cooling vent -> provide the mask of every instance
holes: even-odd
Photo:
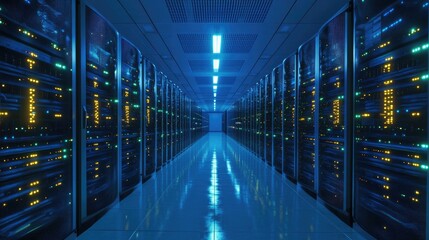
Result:
[[[266,18],[271,5],[272,4],[272,0],[200,0],[192,0],[192,8],[195,22],[212,23],[260,23],[264,22]]]
[[[166,4],[172,20],[172,22],[178,23],[182,23],[187,22],[187,17],[184,2],[184,0],[165,0]]]
[[[225,35],[224,40],[225,38],[224,44],[222,47],[222,52],[231,53],[247,53],[250,51],[254,44],[256,40],[257,36],[257,34],[227,34],[229,35]]]
[[[258,34],[226,34],[222,36],[222,40],[221,53],[248,53],[252,48],[257,38]],[[212,53],[212,35],[208,34],[178,34],[178,37],[184,52],[187,53]]]
[[[184,52],[187,53],[210,53],[212,50],[212,36],[208,34],[178,34],[178,37]]]

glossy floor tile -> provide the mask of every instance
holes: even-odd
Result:
[[[296,186],[288,181],[232,139],[221,133],[209,133],[188,149],[118,204],[88,230],[77,238],[81,240],[92,239],[206,239],[211,240],[220,239],[363,239],[363,237],[339,220],[322,206],[302,191],[297,190]]]

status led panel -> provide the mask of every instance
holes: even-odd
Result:
[[[122,38],[121,43],[121,70],[122,114],[122,146],[121,150],[122,158],[122,183],[121,190],[124,192],[130,189],[139,183],[140,179],[140,165],[141,133],[141,128],[140,124],[141,118],[141,109],[140,105],[141,98],[140,94],[141,82],[140,78],[141,74],[140,69],[141,55],[137,48],[132,45],[126,40]]]
[[[0,239],[47,239],[52,238],[63,239],[72,233],[72,112],[71,41],[72,1],[1,1],[0,6],[0,124]]]
[[[313,39],[301,46],[298,53],[299,61],[299,75],[298,118],[298,180],[302,186],[311,191],[315,191],[315,110],[315,97],[316,93],[315,70],[315,39]]]
[[[356,24],[356,54],[358,65],[356,66],[355,127],[355,217],[358,224],[375,237],[381,239],[426,239],[426,198],[428,162],[428,118],[427,114],[428,106],[428,5],[427,1],[382,1],[368,0],[364,2],[358,1],[355,6]]]
[[[162,161],[163,157],[163,150],[162,152],[163,146],[163,122],[164,118],[163,109],[163,84],[163,77],[161,73],[157,72],[155,96],[156,96],[156,168],[158,171],[161,167],[163,163]]]
[[[283,166],[283,173],[287,176],[293,179],[296,179],[296,150],[295,152],[296,146],[296,127],[295,129],[296,123],[296,53],[287,58],[283,62],[283,71],[284,93],[284,100],[283,123],[283,149],[284,153]]]
[[[145,158],[145,176],[149,176],[155,171],[156,149],[156,105],[155,86],[156,82],[155,77],[156,71],[155,66],[151,63],[145,59],[145,75],[144,79],[145,99]]]
[[[116,75],[117,61],[117,48],[118,42],[117,33],[106,20],[89,8],[85,8],[86,19],[85,23],[86,31],[85,37],[86,41],[85,47],[86,53],[86,77],[85,81],[86,85],[85,97],[86,121],[86,174],[86,197],[86,215],[91,216],[109,205],[116,199],[117,193],[117,162],[118,162],[116,145],[117,143],[117,128],[118,124],[117,117],[117,107],[118,102],[117,97],[117,79]]]
[[[283,131],[282,127],[283,115],[283,94],[284,88],[282,75],[282,71],[283,71],[282,67],[278,67],[273,70],[273,160],[275,169],[281,173],[283,165]]]
[[[350,182],[350,172],[346,169],[350,169],[351,159],[348,153],[352,150],[345,145],[350,138],[349,126],[352,123],[348,113],[352,108],[346,109],[346,104],[349,104],[352,96],[350,91],[351,83],[347,78],[346,51],[346,12],[337,16],[323,27],[319,33],[319,61],[320,65],[319,100],[319,180],[318,193],[319,197],[336,210],[342,214],[349,215],[350,213],[346,212],[350,206],[348,201],[347,194],[350,188],[346,185]]]
[[[266,149],[265,158],[267,163],[271,165],[273,164],[272,154],[272,150],[273,144],[272,145],[273,127],[272,117],[273,111],[273,97],[272,93],[273,85],[271,74],[270,74],[266,76],[266,91],[265,95],[266,99],[265,106],[265,128],[266,128],[265,132],[266,136],[265,138],[266,146],[265,144]]]

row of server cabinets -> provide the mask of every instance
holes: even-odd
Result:
[[[427,239],[428,119],[428,5],[428,1],[385,1],[368,0],[358,1],[337,15],[322,27],[316,36],[304,44],[257,84],[227,112],[227,133],[236,139],[282,174],[323,203],[341,218],[379,239]]]
[[[93,221],[136,186],[175,157],[203,134],[202,110],[152,64],[143,58],[138,49],[119,35],[115,29],[101,16],[85,4],[77,5],[74,0],[30,1],[0,1],[0,183],[0,239],[64,239]]]

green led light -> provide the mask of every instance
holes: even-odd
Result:
[[[109,72],[105,70],[102,72],[106,75],[109,75]]]
[[[429,78],[429,75],[427,74],[425,75],[424,75],[420,78],[423,80],[425,80]]]
[[[139,105],[136,104],[132,106],[135,108],[139,108]]]
[[[110,85],[110,83],[109,82],[105,82],[105,85]]]
[[[421,165],[421,167],[420,165],[421,169],[428,170],[429,168],[429,166],[427,165]]]
[[[63,155],[63,158],[66,159],[67,157],[67,155]]]
[[[354,116],[357,118],[361,118],[361,116],[362,115],[358,114]]]
[[[115,99],[114,102],[117,103],[119,102],[118,99]]]
[[[424,148],[429,148],[429,145],[427,144],[421,144],[421,147]]]

